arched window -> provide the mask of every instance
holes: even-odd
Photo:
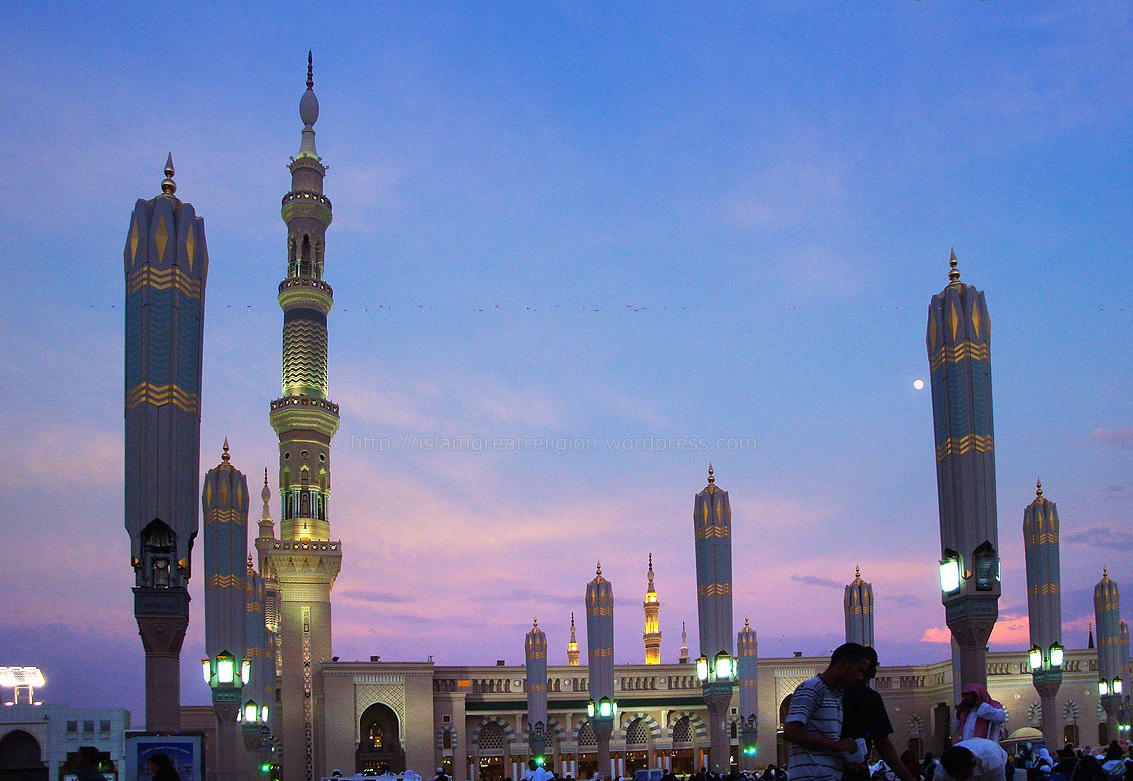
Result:
[[[627,729],[626,736],[626,742],[627,746],[647,746],[649,742],[649,732],[647,724],[644,720],[639,718],[633,721]]]
[[[687,716],[679,719],[672,727],[672,740],[674,744],[683,743],[691,743],[692,737],[691,725]]]

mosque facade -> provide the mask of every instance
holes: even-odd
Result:
[[[541,664],[442,666],[432,662],[341,661],[332,653],[331,592],[341,565],[342,546],[332,533],[330,521],[331,441],[338,428],[340,409],[328,395],[328,320],[334,293],[325,278],[325,234],[332,220],[332,204],[323,190],[326,167],[316,150],[314,129],[319,111],[309,60],[307,86],[299,106],[303,125],[299,153],[290,161],[291,187],[281,203],[287,238],[286,274],[277,291],[283,317],[281,395],[270,403],[270,421],[279,439],[278,528],[271,514],[267,474],[256,543],[258,573],[249,560],[248,577],[259,579],[253,592],[269,632],[259,652],[274,664],[274,678],[250,686],[275,703],[269,725],[283,781],[314,781],[338,770],[345,775],[411,768],[427,777],[440,766],[456,781],[499,781],[519,778],[528,759],[541,755],[560,776],[631,775],[636,769],[659,768],[688,773],[710,763],[709,723],[719,724],[733,762],[747,769],[786,760],[780,729],[794,688],[826,667],[827,658],[758,658],[756,631],[746,622],[738,637],[732,621],[730,557],[713,551],[720,535],[698,535],[697,557],[717,567],[697,588],[705,609],[720,619],[698,628],[702,646],[737,651],[741,663],[730,700],[714,702],[711,717],[703,685],[684,641],[678,662],[665,663],[659,654],[662,623],[651,558],[644,572],[643,615],[634,610],[621,620],[642,621],[642,664],[613,664],[604,647],[590,647],[589,666],[582,666],[572,614],[566,665],[546,665],[546,642],[527,638],[527,650],[544,648]],[[948,744],[954,696],[954,660],[927,665],[883,667],[874,684],[885,696],[899,749],[939,752]],[[1107,720],[1098,699],[1098,654],[1094,649],[1067,649],[1056,707],[1061,731],[1052,742],[1098,743]],[[991,694],[1008,708],[1008,732],[1044,722],[1026,651],[987,654],[982,664]],[[987,415],[961,431],[945,418],[936,420],[941,483],[951,486],[951,458],[983,458],[990,445],[990,398],[934,374],[934,388],[975,397]],[[963,350],[952,343],[958,332],[950,310],[942,308],[938,333],[930,331],[930,358],[939,375],[937,355],[981,361],[987,310],[973,292],[965,314],[974,325]],[[873,641],[873,590],[858,572],[845,591],[847,639]],[[695,497],[697,511],[722,529],[727,496],[709,476],[709,486]],[[959,540],[944,547],[964,554],[988,539],[998,549],[992,506],[979,541]],[[998,597],[998,579],[973,597],[982,621],[995,610],[987,598]],[[608,722],[588,711],[598,699],[595,691],[618,705]],[[994,486],[994,468],[980,463],[981,489]],[[141,519],[130,526],[135,546],[144,556]],[[950,611],[949,623],[972,622],[972,611]],[[195,525],[175,529],[177,546],[195,533]],[[942,497],[942,515],[949,524],[958,511]],[[607,614],[589,605],[588,624]],[[601,680],[589,678],[595,659],[601,662]],[[184,708],[193,723],[200,724],[203,713]],[[943,394],[937,405],[951,410]],[[610,765],[598,766],[607,751]],[[525,638],[515,637],[517,654]]]

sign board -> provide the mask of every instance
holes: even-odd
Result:
[[[126,763],[124,781],[152,781],[153,775],[148,767],[148,759],[155,754],[165,754],[172,762],[177,771],[180,781],[205,781],[204,734],[199,733],[162,734],[139,732],[126,732]]]

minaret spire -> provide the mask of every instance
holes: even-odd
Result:
[[[279,439],[279,495],[281,506],[279,538],[268,545],[265,578],[275,577],[280,593],[280,632],[282,741],[288,748],[283,760],[283,775],[292,781],[311,781],[327,774],[321,764],[324,754],[317,716],[310,703],[322,701],[323,676],[307,674],[323,660],[332,658],[330,593],[341,566],[341,543],[331,536],[329,504],[331,489],[331,442],[339,426],[339,406],[329,399],[327,317],[333,305],[333,289],[324,281],[325,233],[332,220],[332,202],[322,193],[326,169],[315,148],[315,125],[319,115],[319,102],[313,90],[313,56],[308,57],[307,87],[299,102],[299,113],[303,125],[300,152],[290,161],[291,189],[283,198],[281,216],[287,227],[287,274],[279,286],[278,301],[283,311],[283,357],[281,397],[271,402],[270,421]]]
[[[682,631],[681,636],[682,638],[679,658],[678,663],[683,664],[688,664],[690,660],[689,651],[687,644],[687,634],[685,622],[682,621]]]
[[[161,184],[162,194],[173,197],[176,192],[176,184],[172,178],[175,174],[175,170],[173,164],[171,152],[167,154],[167,160],[165,164],[163,172],[165,177]]]
[[[567,650],[568,666],[579,666],[580,656],[580,652],[576,638],[575,616],[573,610],[571,614],[570,633],[570,638]]]
[[[647,589],[643,605],[645,616],[643,638],[645,649],[645,664],[661,664],[661,632],[659,628],[659,603],[654,583],[654,573],[652,563],[652,555],[650,552],[648,560]]]

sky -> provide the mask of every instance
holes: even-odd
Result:
[[[883,665],[942,661],[950,656],[936,573],[940,551],[931,409],[924,338],[928,300],[945,286],[953,246],[964,282],[985,290],[993,324],[992,363],[1003,595],[992,650],[1028,647],[1021,516],[1038,479],[1062,516],[1063,644],[1083,648],[1103,565],[1120,587],[1133,582],[1133,418],[1130,309],[1133,304],[1133,8],[1081,2],[753,1],[744,3],[235,3],[190,5],[25,3],[8,8],[0,57],[0,230],[5,280],[0,287],[0,439],[8,452],[0,565],[0,663],[43,667],[48,701],[126,707],[143,723],[143,651],[132,612],[129,541],[123,525],[123,247],[134,201],[157,196],[166,154],[172,151],[179,194],[204,218],[211,264],[206,296],[201,476],[219,461],[223,438],[253,487],[279,463],[267,405],[280,394],[281,313],[274,296],[287,267],[279,201],[289,188],[288,158],[298,152],[307,50],[314,50],[318,145],[335,214],[327,235],[325,278],[335,289],[330,328],[330,396],[343,410],[332,453],[331,534],[343,542],[343,570],[334,588],[334,653],[342,658],[518,665],[533,616],[548,634],[551,664],[564,664],[571,611],[580,615],[597,560],[615,591],[615,662],[640,663],[647,556],[653,554],[666,662],[678,658],[682,621],[697,656],[691,506],[711,464],[733,507],[734,622],[752,621],[763,657],[826,654],[843,639],[842,594],[857,565],[876,593],[876,639]],[[202,547],[196,546],[190,625],[183,652],[183,702],[204,705]],[[451,439],[465,437],[478,453],[443,449]]]

